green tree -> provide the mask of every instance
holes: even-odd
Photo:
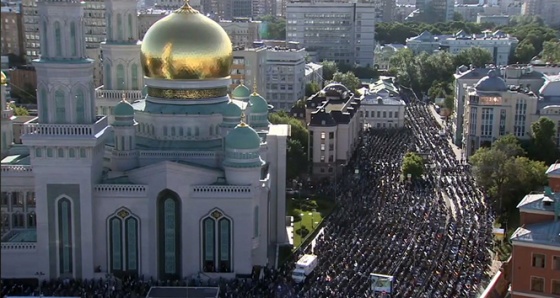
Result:
[[[276,113],[271,113],[269,116],[269,121],[274,124],[290,124],[291,132],[287,145],[287,175],[286,179],[290,181],[308,170],[308,140],[309,134],[307,129],[301,121],[288,115],[284,110]]]
[[[486,64],[493,63],[493,58],[492,54],[489,50],[478,47],[471,47],[473,48],[468,48],[461,51],[454,57],[454,64],[459,66],[464,65],[468,66],[472,64],[476,67],[484,67]]]
[[[349,71],[345,73],[338,72],[333,75],[332,83],[333,82],[337,82],[342,84],[349,89],[354,92],[360,88],[361,84],[361,82],[359,78],[355,76],[352,72]]]
[[[423,174],[424,168],[424,162],[423,158],[419,155],[413,152],[408,152],[404,157],[401,170],[404,177],[406,177],[410,174],[413,179],[419,178]]]
[[[326,60],[321,63],[323,67],[323,79],[326,80],[332,80],[333,76],[337,71],[338,73],[338,68],[337,64],[333,61],[328,61]]]
[[[560,41],[556,40],[552,40],[554,41],[545,41],[543,44],[543,50],[540,55],[542,60],[545,62],[554,63],[560,63]]]
[[[531,126],[532,134],[531,144],[532,143],[531,149],[530,156],[535,159],[550,164],[554,163],[560,155],[556,142],[556,125],[550,118],[546,117],[541,117],[538,121],[534,122]]]
[[[15,116],[29,116],[29,112],[25,107],[17,106],[13,103],[8,104],[13,111]]]
[[[321,90],[321,87],[315,82],[310,82],[306,84],[305,91],[305,96],[307,97],[311,96]]]
[[[285,18],[267,15],[260,18],[262,25],[264,29],[260,37],[264,39],[283,40],[287,39],[286,38],[286,22]]]
[[[445,98],[444,103],[444,107],[447,108],[452,114],[455,110],[455,99],[453,95],[447,95]]]
[[[530,62],[532,58],[538,54],[538,53],[535,48],[531,42],[522,42],[516,47],[515,52],[515,58],[517,62],[526,63]]]

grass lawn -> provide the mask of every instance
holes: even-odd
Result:
[[[320,212],[311,212],[313,211],[308,212],[304,211],[303,213],[304,215],[301,221],[294,222],[294,232],[302,227],[302,225],[310,231],[308,235],[309,235],[318,227],[321,222],[323,218]],[[299,234],[294,233],[294,247],[299,247],[302,241],[303,240]]]
[[[305,199],[287,200],[287,214],[294,217],[293,230],[293,247],[298,248],[308,235],[311,235],[315,229],[319,226],[325,216],[326,216],[334,209],[334,203],[331,201],[319,198],[311,198],[308,202]],[[302,238],[299,234],[295,233],[295,231],[300,229],[303,225],[310,232]],[[302,214],[304,216],[296,216]]]

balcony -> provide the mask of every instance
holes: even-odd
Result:
[[[95,136],[104,130],[108,125],[107,117],[103,116],[97,116],[97,121],[92,124],[46,124],[36,123],[38,117],[23,126],[23,135],[62,136]]]
[[[96,99],[103,99],[111,101],[118,101],[122,100],[124,93],[125,98],[130,102],[138,100],[143,99],[142,91],[138,90],[103,90],[104,86],[96,87]]]

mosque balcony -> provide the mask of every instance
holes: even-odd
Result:
[[[104,131],[108,126],[108,118],[105,116],[96,116],[96,122],[92,124],[45,124],[37,123],[38,117],[23,126],[23,134],[28,138],[34,136],[70,136],[74,137],[85,136],[95,136]]]
[[[252,186],[226,185],[195,185],[191,187],[191,192],[193,195],[193,197],[200,198],[215,198],[217,193],[224,197],[233,198],[248,198],[252,197],[253,191]]]
[[[96,98],[101,100],[114,101],[118,101],[122,100],[124,93],[125,98],[130,102],[142,99],[143,95],[141,90],[105,90],[103,85],[96,88]]]

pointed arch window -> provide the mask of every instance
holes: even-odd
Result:
[[[181,267],[181,204],[180,199],[176,193],[165,189],[158,197],[158,266],[160,278],[180,278],[182,272]]]
[[[259,235],[259,207],[258,205],[254,207],[254,225],[253,234],[253,238],[257,238]]]
[[[108,90],[112,89],[112,85],[111,74],[112,76],[111,69],[111,65],[108,63],[106,63],[105,66],[105,75],[104,79],[105,85],[105,89],[109,89]]]
[[[133,90],[137,90],[139,89],[138,74],[138,68],[137,64],[132,64],[131,71],[132,88]]]
[[[140,222],[138,218],[125,208],[121,208],[108,219],[109,241],[109,267],[111,272],[115,274],[125,273],[130,274],[138,274],[139,254],[139,226]]]
[[[48,97],[47,90],[44,88],[41,89],[40,98],[40,103],[39,101],[40,107],[39,109],[40,113],[40,122],[43,123],[48,123],[49,119],[48,114]]]
[[[44,51],[43,55],[47,57],[49,56],[49,51],[48,46],[49,48],[48,41],[49,37],[48,36],[48,29],[47,22],[45,21],[43,21],[43,38],[41,41],[44,45],[43,49]]]
[[[109,13],[107,15],[107,39],[108,41],[112,41],[113,40],[113,36],[112,19],[112,15],[113,14]]]
[[[66,114],[65,99],[65,95],[63,91],[58,89],[55,93],[55,99],[56,119],[56,123],[65,123],[66,121]]]
[[[76,26],[75,22],[71,22],[70,27],[70,42],[71,44],[72,56],[77,56],[77,52],[76,33]]]
[[[132,14],[128,14],[128,28],[129,40],[133,40],[133,23]]]
[[[219,210],[215,210],[201,220],[202,249],[203,254],[202,267],[202,271],[207,272],[232,272],[232,256],[233,252],[232,237],[232,220],[226,216]]]
[[[214,131],[213,125],[210,125],[209,128],[209,135],[212,136]]]
[[[188,137],[192,136],[192,131],[191,127],[188,127],[187,130],[187,136],[190,136]]]
[[[200,130],[198,126],[196,126],[195,129],[195,135],[197,138],[200,134]]]
[[[66,196],[58,200],[57,204],[58,238],[58,249],[59,269],[60,275],[73,274],[73,235],[72,212],[72,203]]]
[[[76,95],[76,117],[77,123],[85,123],[85,96],[83,91],[81,88],[77,90]]]
[[[218,125],[217,125],[215,129],[216,136],[217,135],[221,134],[220,133],[220,129]]]
[[[117,89],[120,90],[125,90],[125,72],[124,67],[122,64],[118,64],[117,67],[116,71],[117,73]]]
[[[123,35],[124,37],[123,30],[123,23],[122,16],[121,14],[117,14],[117,39],[122,42],[124,40]]]
[[[63,56],[62,55],[62,40],[60,22],[56,21],[54,24],[55,34],[55,53],[57,57]]]

